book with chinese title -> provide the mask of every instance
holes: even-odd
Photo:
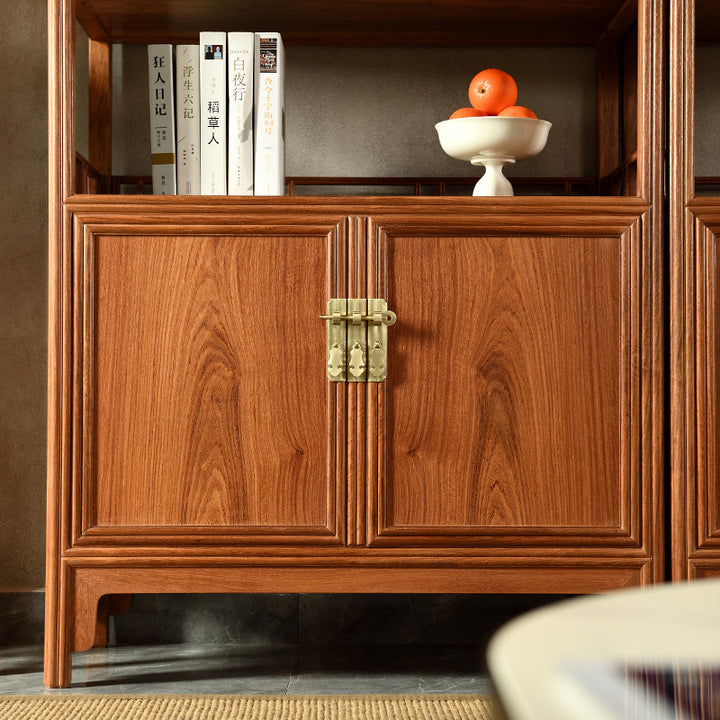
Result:
[[[253,87],[254,65],[254,32],[229,32],[227,41],[228,109],[228,195],[254,195],[253,141]]]
[[[285,56],[282,38],[278,32],[255,33],[255,195],[283,195],[285,191],[284,105]]]
[[[148,46],[148,84],[149,88],[152,176],[153,194],[176,195],[176,151],[175,128],[175,100],[173,86],[174,81],[173,62],[173,46],[169,44],[153,44]]]
[[[182,195],[200,194],[200,108],[199,45],[177,45],[176,50],[176,72],[177,156],[177,194]]]
[[[227,77],[226,32],[200,32],[200,63],[201,149],[200,158],[201,180],[200,190],[202,195],[227,195]]]

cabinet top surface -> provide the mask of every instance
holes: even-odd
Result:
[[[264,0],[161,0],[149,3],[144,0],[77,0],[77,17],[91,38],[116,42],[196,42],[199,30],[275,30],[281,32],[287,44],[332,45],[464,45],[593,44],[611,22],[623,4],[623,0],[468,0]],[[55,0],[59,5],[70,0]]]

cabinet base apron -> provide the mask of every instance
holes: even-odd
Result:
[[[229,563],[227,558],[204,558],[202,563],[186,558],[73,558],[61,561],[59,586],[53,591],[48,587],[45,650],[45,684],[49,687],[69,687],[71,680],[71,653],[107,644],[108,616],[128,611],[131,595],[157,593],[487,593],[589,593],[628,587],[649,582],[651,571],[648,558],[606,557],[600,559],[591,557],[557,558],[483,558],[403,559],[404,565],[392,558],[349,564],[335,558],[309,559],[305,561],[273,559],[273,565],[261,558],[246,559],[241,563]]]

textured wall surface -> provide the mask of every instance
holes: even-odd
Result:
[[[0,589],[38,587],[44,584],[45,445],[47,290],[47,139],[46,2],[42,0],[3,3],[2,15],[3,41],[0,45],[0,99],[1,167],[0,218],[2,238],[0,242],[0,449]]]
[[[457,48],[453,49],[288,47],[286,54],[286,150],[288,175],[369,176],[479,176],[481,171],[447,156],[439,146],[434,125],[459,107],[468,106],[467,87],[475,73],[487,67],[499,67],[514,75],[519,87],[518,101],[554,124],[545,151],[538,157],[521,162],[507,174],[573,176],[593,175],[596,164],[595,58],[593,48]],[[114,173],[119,174],[149,174],[149,119],[145,86],[140,80],[146,76],[146,48],[139,46],[114,47]]]
[[[717,70],[720,59],[720,45],[700,45],[696,52],[696,100],[695,105],[696,127],[695,159],[697,176],[720,176],[720,142],[718,142],[718,132],[720,112],[720,75]]]

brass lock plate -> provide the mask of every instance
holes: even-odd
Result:
[[[347,299],[336,299],[328,300],[326,317],[327,339],[327,378],[333,381],[346,381],[347,377],[346,368],[347,343],[345,322],[344,318],[347,314]]]
[[[382,382],[387,376],[387,328],[396,322],[396,314],[388,309],[386,300],[375,298],[334,298],[328,301],[326,314],[319,316],[326,321],[327,333],[327,376],[329,380],[337,382]]]

